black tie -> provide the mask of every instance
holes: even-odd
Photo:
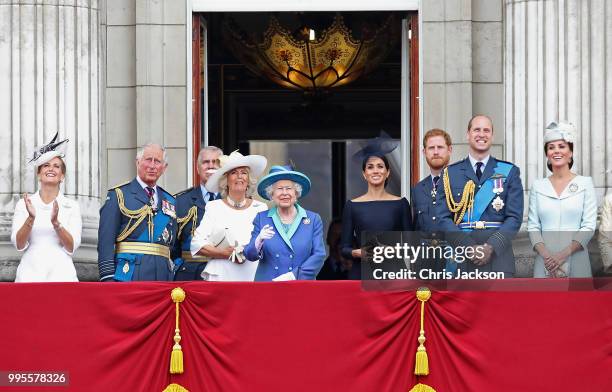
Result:
[[[481,179],[482,175],[482,169],[483,163],[481,162],[477,162],[476,165],[476,175],[479,181]]]
[[[436,190],[437,190],[437,184],[440,178],[439,176],[435,176],[434,178],[433,176],[433,189]]]
[[[155,189],[147,186],[145,189],[147,194],[149,198],[149,205],[154,209],[155,209],[154,200]]]
[[[209,197],[208,201],[211,201],[216,200],[215,193],[211,192],[209,192],[207,193]]]

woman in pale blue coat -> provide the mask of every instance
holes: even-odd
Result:
[[[297,204],[297,200],[309,192],[311,184],[307,176],[288,167],[280,166],[273,166],[268,175],[261,179],[258,185],[258,193],[263,198],[272,201],[274,205],[272,209],[258,213],[253,222],[253,229],[249,245],[245,248],[244,253],[248,260],[259,262],[254,281],[309,280],[315,279],[324,262],[326,255],[323,237],[323,225],[319,215],[311,211],[306,210]]]
[[[531,242],[537,254],[534,272],[534,277],[591,277],[592,273],[587,246],[596,228],[597,208],[595,191],[591,177],[580,176],[571,171],[573,164],[573,148],[575,140],[575,129],[573,124],[562,122],[558,124],[553,122],[546,128],[544,138],[544,149],[547,159],[547,166],[553,174],[549,177],[535,181],[530,191],[529,204],[528,229]]]

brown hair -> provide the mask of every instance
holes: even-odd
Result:
[[[57,156],[58,159],[59,157],[61,164],[61,170],[62,174],[66,175],[66,166],[64,161],[61,157]],[[43,167],[44,163],[37,167],[37,174],[39,174]],[[45,163],[47,163],[46,161]]]
[[[572,155],[568,164],[570,170],[573,166],[574,160]],[[571,152],[573,153],[574,149],[573,148],[573,143],[569,142],[566,141]],[[552,165],[547,159],[547,163],[546,163],[548,170],[552,172]],[[544,151],[546,157],[547,155],[547,147],[550,142],[546,142],[544,146]]]
[[[471,129],[472,125],[474,119],[478,117],[483,117],[488,119],[491,124],[491,132],[495,131],[494,130],[493,126],[493,122],[491,118],[489,116],[481,114],[477,114],[473,116],[472,116],[468,123],[467,130],[468,131]]]
[[[452,146],[452,140],[449,134],[445,131],[441,129],[436,128],[432,129],[431,129],[426,132],[423,138],[423,148],[426,148],[426,144],[428,139],[432,137],[441,136],[443,137],[448,147]]]

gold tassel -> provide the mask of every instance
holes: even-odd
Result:
[[[431,292],[427,287],[423,287],[418,289],[416,294],[417,298],[421,303],[420,326],[420,334],[418,338],[419,346],[417,350],[416,357],[414,375],[428,375],[429,373],[428,356],[424,344],[426,340],[425,336],[424,325],[424,320],[425,302],[431,298]]]
[[[175,334],[173,339],[175,343],[172,349],[170,365],[170,374],[182,374],[184,371],[183,358],[183,354],[182,349],[180,343],[181,339],[179,325],[179,308],[180,302],[183,302],[186,296],[186,295],[183,289],[179,287],[175,287],[171,293],[171,297],[176,307],[175,330]]]
[[[174,383],[173,383],[169,385],[161,392],[189,392],[187,389],[178,384]]]
[[[409,392],[437,392],[433,388],[425,384],[417,383]]]

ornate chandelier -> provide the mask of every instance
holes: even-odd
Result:
[[[304,26],[294,33],[281,26],[278,20],[273,16],[261,42],[245,38],[231,20],[227,19],[224,30],[226,43],[235,56],[255,74],[264,76],[283,87],[304,91],[307,95],[318,96],[330,89],[348,84],[371,71],[385,58],[396,42],[397,30],[394,16],[391,14],[377,30],[371,31],[364,30],[362,40],[355,39],[345,24],[341,15],[336,13],[333,23],[326,29],[319,32]]]

